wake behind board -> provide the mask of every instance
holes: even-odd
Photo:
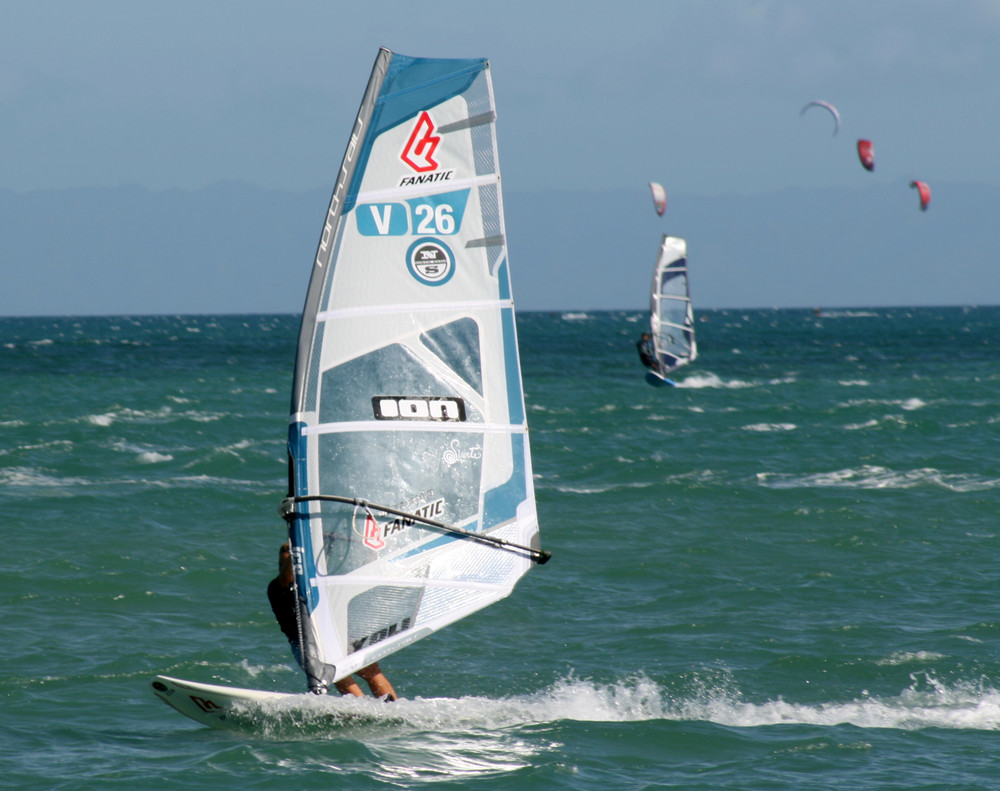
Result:
[[[305,696],[300,695],[207,684],[158,675],[151,683],[154,694],[174,709],[197,722],[216,728],[237,727],[241,719],[253,714],[254,709],[261,710],[263,703]]]

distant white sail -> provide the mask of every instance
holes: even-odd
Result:
[[[411,58],[380,50],[338,176],[318,248],[301,323],[289,432],[290,496],[284,505],[290,525],[304,664],[310,688],[318,690],[509,594],[519,577],[548,554],[540,551],[529,448],[509,276],[496,145],[493,93],[488,61]]]
[[[663,235],[652,281],[650,311],[651,334],[655,350],[656,368],[649,373],[663,381],[675,369],[693,361],[697,356],[693,312],[689,287],[685,239]]]

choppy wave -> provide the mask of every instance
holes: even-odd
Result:
[[[741,427],[746,431],[765,433],[780,431],[792,431],[797,429],[796,424],[790,423],[760,423],[756,424],[751,424]]]
[[[544,476],[536,476],[535,485],[536,490],[551,489],[562,493],[587,495],[600,494],[618,491],[658,488],[664,485],[695,482],[705,483],[717,480],[717,475],[710,470],[696,470],[688,472],[668,475],[659,479],[616,481],[610,481],[606,483],[576,483],[564,482]],[[620,457],[617,461],[623,464],[634,464],[636,461]]]
[[[62,487],[69,487],[90,485],[91,481],[85,478],[77,476],[66,476],[62,477],[30,468],[18,467],[0,468],[0,484],[11,487],[24,488],[30,495],[30,490],[36,487],[45,490]]]
[[[902,409],[906,411],[913,411],[924,408],[928,405],[925,401],[917,397],[912,397],[903,399],[857,399],[841,403],[839,406],[843,408],[868,407],[872,406],[885,407],[894,407]]]
[[[937,652],[921,651],[914,652],[897,652],[883,659],[876,662],[876,664],[884,666],[898,666],[913,663],[921,663],[943,659],[945,655]]]
[[[41,450],[56,449],[66,452],[70,451],[73,447],[73,441],[61,439],[59,440],[51,440],[33,443],[22,444],[7,448],[0,447],[0,457],[16,453]]]
[[[170,407],[166,406],[161,408],[140,410],[128,408],[116,408],[103,413],[87,415],[82,419],[95,426],[108,427],[119,421],[130,423],[143,423],[176,420],[183,420],[201,423],[214,422],[229,416],[218,413],[203,412],[195,410],[175,411]]]
[[[22,467],[0,468],[0,485],[11,487],[12,492],[20,490],[30,497],[33,489],[42,489],[49,497],[53,490],[64,490],[60,493],[68,497],[76,490],[92,490],[96,488],[108,492],[137,487],[141,489],[198,489],[205,488],[218,490],[230,487],[241,490],[260,490],[260,480],[244,480],[207,475],[177,475],[157,480],[149,479],[116,477],[112,479],[97,477],[71,476],[58,476],[42,470]],[[139,461],[149,464],[169,461],[169,457],[155,453],[139,454]]]
[[[878,317],[879,313],[867,310],[823,310],[819,315],[820,318],[848,318],[871,317]]]
[[[906,489],[923,486],[939,487],[956,492],[968,492],[990,490],[1000,487],[1000,479],[968,474],[945,473],[933,468],[923,468],[905,471],[898,471],[879,466],[865,465],[857,468],[850,468],[833,471],[807,474],[777,473],[764,472],[756,474],[758,482],[767,487],[777,489],[812,488]]]

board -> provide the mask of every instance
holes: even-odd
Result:
[[[150,682],[154,694],[176,711],[204,725],[217,729],[235,730],[282,737],[288,735],[298,738],[304,733],[327,734],[346,728],[373,726],[398,727],[403,721],[397,706],[383,706],[385,701],[374,698],[306,693],[285,693],[195,682],[159,675]]]
[[[251,714],[255,707],[260,708],[263,703],[304,696],[293,694],[207,684],[158,675],[151,682],[152,690],[156,696],[180,713],[200,723],[217,728],[232,727],[234,714],[238,720],[240,714]]]
[[[651,371],[647,371],[645,376],[647,383],[657,387],[669,386],[674,387],[676,386],[676,382],[670,379],[661,376]]]

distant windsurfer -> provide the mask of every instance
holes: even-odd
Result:
[[[637,343],[637,350],[642,364],[648,368],[657,368],[654,346],[649,332],[643,332],[640,339]]]
[[[268,585],[267,594],[273,612],[282,631],[288,639],[297,663],[302,667],[302,659],[293,582],[293,573],[289,543],[285,542],[279,550],[279,573]],[[396,692],[376,662],[358,671],[357,675],[367,682],[373,696],[390,701],[396,700]],[[351,675],[335,683],[336,689],[343,695],[363,696],[363,691]]]

